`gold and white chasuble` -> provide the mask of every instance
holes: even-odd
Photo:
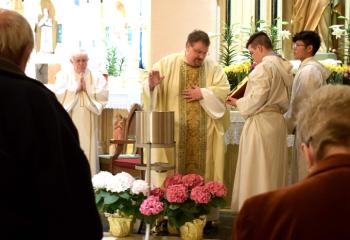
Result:
[[[58,99],[71,117],[78,131],[79,135],[80,146],[88,159],[92,176],[99,171],[98,152],[98,127],[97,116],[101,114],[102,110],[108,99],[108,86],[106,80],[101,76],[95,75],[88,69],[84,74],[84,78],[86,86],[86,90],[78,93],[76,91],[79,79],[79,75],[72,70],[70,71],[61,71],[56,75],[55,92]]]
[[[151,92],[149,90],[148,82],[144,83],[143,94],[144,107],[146,111],[174,111],[175,129],[175,139],[176,143],[177,159],[173,159],[173,149],[152,149],[151,158],[153,162],[167,162],[172,163],[176,160],[178,172],[182,174],[193,173],[197,173],[203,176],[207,180],[214,180],[223,181],[224,167],[224,160],[226,148],[224,141],[224,134],[229,122],[228,115],[225,108],[224,101],[229,91],[229,86],[226,75],[221,67],[210,59],[206,59],[201,67],[192,67],[185,63],[185,59],[184,52],[167,56],[154,65],[153,69],[158,69],[164,78],[162,82]],[[203,98],[201,101],[188,102],[182,98],[182,91],[193,86],[200,86]],[[163,183],[166,173],[161,173],[151,172],[152,184],[159,186]]]
[[[286,185],[288,164],[287,139],[287,129],[283,114],[287,111],[289,104],[292,81],[292,67],[290,63],[279,56],[273,55],[269,55],[264,57],[261,63],[260,62],[249,75],[247,86],[244,97],[237,100],[237,106],[241,114],[246,120],[241,134],[237,164],[234,183],[232,202],[232,207],[234,211],[238,211],[246,199],[254,195],[272,190]]]

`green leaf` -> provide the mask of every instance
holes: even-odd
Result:
[[[131,200],[131,197],[129,193],[128,192],[124,192],[118,195],[120,196],[120,197],[124,199]]]
[[[216,207],[221,207],[225,206],[226,201],[222,198],[214,197],[212,200],[212,202],[215,208]]]
[[[106,67],[106,69],[109,75],[112,76],[120,76],[124,69],[126,58],[124,55],[123,57],[117,56],[120,54],[115,46],[112,46],[107,48]]]
[[[174,210],[178,209],[181,207],[177,204],[170,204],[169,207],[169,209]]]
[[[95,197],[95,202],[97,205],[100,201],[103,202],[100,200],[103,200],[103,198],[102,194],[96,194]]]
[[[118,201],[119,197],[115,195],[109,194],[108,195],[104,197],[104,204],[112,204]]]
[[[234,44],[235,40],[235,37],[233,33],[232,29],[233,28],[226,24],[221,35],[222,40],[221,44],[220,53],[220,63],[224,66],[228,66],[233,63],[233,60],[234,58],[237,54],[237,52],[235,48],[239,45],[238,44]]]

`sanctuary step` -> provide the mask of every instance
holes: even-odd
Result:
[[[234,219],[236,215],[231,211],[228,209],[223,209],[221,210],[220,211],[220,215],[219,219],[215,224],[217,227],[217,231],[214,232],[210,234],[204,234],[204,239],[202,240],[231,240],[232,238],[232,228]],[[133,234],[130,236],[122,238],[118,238],[111,236],[109,232],[108,231],[108,223],[104,216],[102,215],[101,214],[102,224],[103,222],[104,235],[103,240],[113,240],[117,239],[134,240],[140,240],[144,239],[144,234]],[[153,236],[149,239],[156,240],[173,240],[182,239],[178,236]]]

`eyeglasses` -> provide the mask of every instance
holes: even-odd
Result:
[[[206,56],[208,52],[197,49],[196,49],[193,47],[192,46],[193,51],[198,55],[202,55]]]
[[[294,49],[298,47],[303,47],[301,46],[305,47],[305,45],[303,44],[293,44],[292,47]]]

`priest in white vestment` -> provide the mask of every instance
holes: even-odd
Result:
[[[298,104],[304,99],[309,97],[317,89],[326,84],[331,72],[328,70],[313,57],[320,47],[321,40],[319,34],[313,31],[302,31],[294,35],[293,40],[293,48],[294,58],[301,61],[299,68],[295,75],[292,88],[291,103],[287,113],[285,115],[287,122],[289,133],[296,133],[296,117],[299,111],[303,106]],[[301,144],[300,137],[296,134],[293,151],[293,157],[291,165],[291,182],[294,183],[305,178],[308,174],[305,161],[301,152],[300,145]]]
[[[105,78],[101,75],[96,74],[92,72],[87,68],[88,60],[88,55],[84,52],[79,52],[74,54],[73,54],[70,60],[73,66],[73,68],[67,71],[61,71],[56,75],[55,92],[58,99],[64,107],[71,117],[78,131],[79,135],[80,145],[89,161],[91,173],[93,175],[99,171],[98,152],[98,131],[97,116],[101,114],[103,108],[107,101],[108,95],[108,86]]]
[[[177,159],[173,159],[172,149],[152,149],[152,162],[167,162],[172,163],[177,160],[177,168],[180,174],[195,173],[202,175],[207,180],[212,180],[223,181],[224,169],[224,159],[226,148],[224,141],[224,134],[229,121],[228,115],[224,103],[225,99],[229,91],[229,84],[225,73],[220,65],[212,60],[206,57],[210,42],[208,36],[204,31],[196,30],[189,34],[186,44],[186,51],[179,53],[170,55],[163,58],[153,66],[153,70],[150,72],[148,80],[144,85],[143,92],[144,110],[163,111],[174,111],[175,125],[175,138],[177,149]],[[160,173],[152,172],[152,184],[159,186],[163,183],[166,173]]]
[[[236,99],[232,97],[227,97],[227,103],[236,106],[242,115],[246,120],[241,134],[238,157],[233,190],[232,207],[234,211],[238,211],[246,199],[254,195],[265,192],[284,186],[286,182],[288,164],[287,143],[287,127],[283,115],[288,109],[290,98],[290,92],[292,84],[292,66],[289,62],[273,52],[271,41],[267,35],[263,32],[258,32],[250,37],[247,43],[247,47],[252,57],[257,64],[253,71],[248,75],[248,81],[244,96],[240,99]]]

